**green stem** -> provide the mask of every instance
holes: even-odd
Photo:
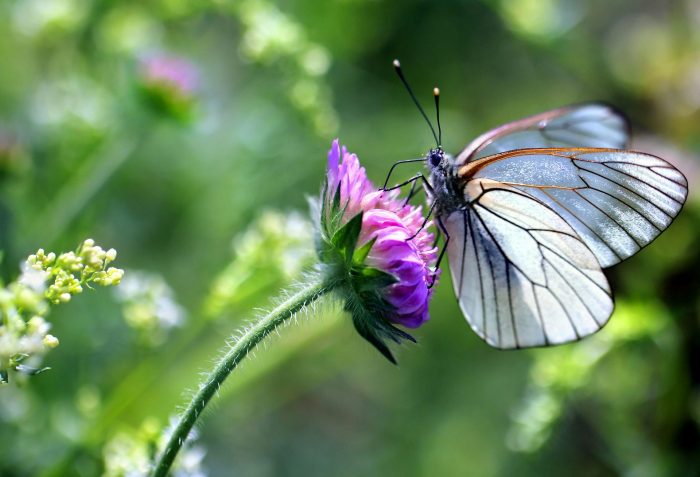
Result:
[[[179,421],[164,450],[160,456],[152,476],[157,477],[165,477],[169,470],[179,450],[184,443],[193,426],[207,404],[223,383],[228,376],[256,345],[279,326],[306,306],[334,288],[332,283],[320,277],[315,277],[301,289],[286,299],[252,326],[239,338],[235,342],[201,384],[198,391],[181,416]]]

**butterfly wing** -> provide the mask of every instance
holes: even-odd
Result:
[[[680,211],[687,196],[687,181],[681,173],[666,161],[648,154],[623,150],[579,148],[575,149],[525,149],[494,155],[468,163],[458,170],[458,174],[467,181],[481,178],[494,180],[522,191],[544,203],[566,221],[593,252],[603,268],[611,266],[633,255],[659,235]]]
[[[503,125],[482,135],[473,141],[460,153],[455,162],[459,166],[480,158],[507,151],[525,148],[565,148],[570,147],[625,148],[629,140],[630,130],[627,119],[619,112],[607,105],[598,103],[589,103],[559,108]]]
[[[514,187],[486,179],[471,180],[465,189],[465,197],[470,205],[441,219],[449,236],[448,253],[454,287],[462,311],[475,332],[492,346],[505,349],[558,344],[576,340],[599,330],[607,321],[613,309],[613,303],[608,283],[595,256],[563,218],[541,202]]]

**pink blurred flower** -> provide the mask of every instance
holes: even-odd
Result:
[[[161,54],[162,55],[154,55],[143,58],[140,63],[140,70],[143,80],[147,84],[171,88],[175,92],[184,96],[189,96],[193,94],[198,90],[200,83],[199,73],[197,68],[192,63],[185,59],[180,57]]]
[[[184,58],[163,54],[154,54],[143,58],[139,61],[138,84],[148,105],[158,113],[185,122],[192,119],[196,103],[196,94],[200,87],[200,73],[194,64]]]

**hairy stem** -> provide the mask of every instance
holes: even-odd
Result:
[[[319,276],[310,281],[301,289],[286,299],[252,326],[240,337],[234,343],[200,385],[199,389],[181,416],[179,421],[164,450],[159,457],[152,475],[154,477],[165,477],[169,470],[178,452],[185,441],[195,423],[207,404],[228,376],[254,347],[274,330],[299,311],[332,289],[333,285]]]

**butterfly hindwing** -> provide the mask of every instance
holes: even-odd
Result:
[[[622,114],[611,107],[601,103],[588,103],[559,108],[506,124],[483,134],[473,141],[460,153],[455,162],[457,166],[491,155],[522,148],[565,148],[569,147],[626,148],[629,141],[630,131],[628,122]]]
[[[450,213],[443,221],[450,238],[448,252],[454,287],[461,309],[474,330],[491,345],[500,348],[519,348],[563,343],[576,340],[600,329],[607,321],[614,307],[608,283],[596,258],[565,220],[539,201],[516,188],[485,179],[471,180],[465,189],[466,208]]]
[[[633,255],[659,235],[679,212],[687,196],[687,181],[681,173],[666,161],[648,154],[624,150],[573,148],[569,149],[524,149],[493,155],[464,165],[458,172],[466,181],[480,178],[493,180],[522,191],[545,204],[564,219],[593,252],[603,268],[609,267]]]

